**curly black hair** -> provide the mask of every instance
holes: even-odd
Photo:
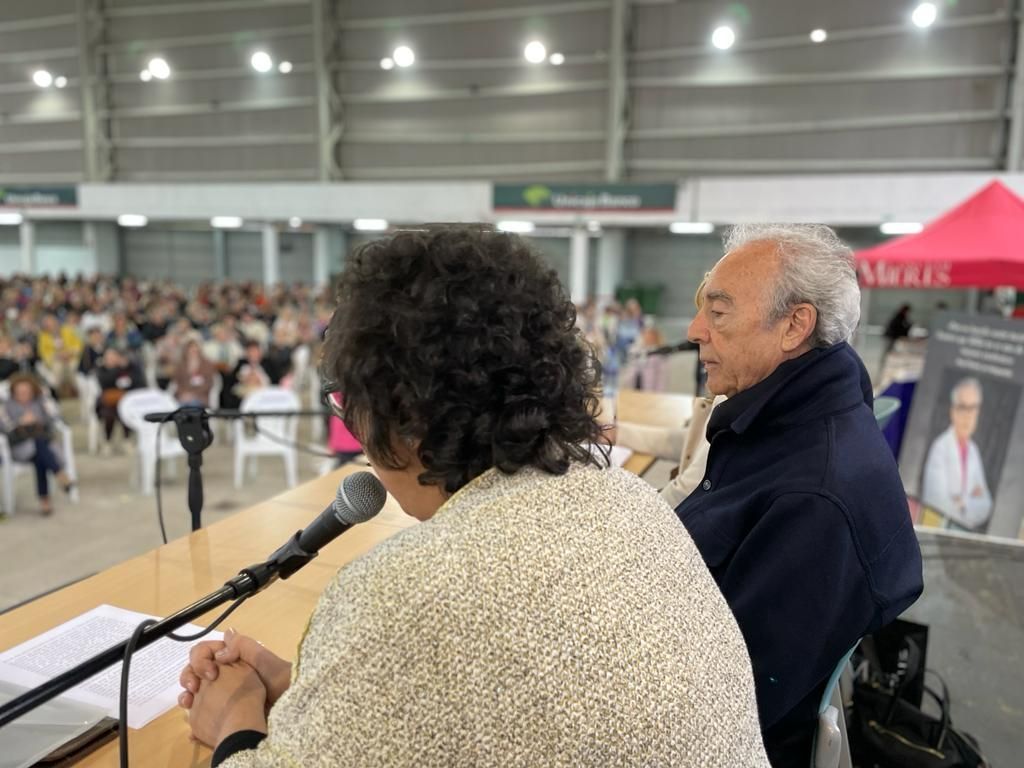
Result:
[[[404,468],[395,448],[399,441],[418,446],[418,457],[425,470],[419,477],[420,484],[441,486],[449,495],[493,466],[508,474],[530,465],[553,474],[565,473],[573,461],[600,465],[589,448],[603,443],[597,417],[600,400],[600,365],[575,325],[575,307],[564,294],[556,275],[524,239],[480,226],[459,225],[403,231],[357,248],[338,280],[337,307],[326,334],[320,371],[344,397],[344,424],[360,439],[372,461],[394,469]]]

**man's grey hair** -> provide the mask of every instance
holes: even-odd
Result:
[[[974,377],[966,377],[958,382],[952,389],[950,395],[951,401],[951,405],[956,405],[958,401],[958,394],[965,389],[974,389],[978,394],[979,402],[983,401],[983,389],[980,381]]]
[[[752,241],[774,243],[781,260],[780,274],[768,297],[765,321],[769,326],[779,321],[797,304],[810,303],[817,311],[817,323],[808,340],[812,348],[825,347],[851,339],[860,317],[860,293],[853,253],[831,228],[817,224],[742,224],[730,228],[725,235],[724,242],[726,254]]]

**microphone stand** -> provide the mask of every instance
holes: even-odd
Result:
[[[177,427],[179,440],[186,453],[189,470],[188,487],[188,505],[191,517],[191,529],[194,533],[202,527],[201,516],[204,503],[204,490],[201,472],[203,451],[211,445],[214,439],[209,423],[210,418],[229,419],[233,420],[249,417],[323,416],[324,411],[269,411],[245,412],[229,409],[220,409],[210,410],[200,406],[185,406],[175,411],[145,414],[145,421],[153,423],[165,423],[172,420]]]
[[[248,598],[257,593],[279,578],[286,579],[316,556],[316,552],[307,552],[298,545],[300,531],[262,563],[244,569],[218,589],[206,596],[143,630],[134,646],[135,651],[148,646],[224,603]],[[35,688],[25,692],[0,707],[0,728],[74,687],[107,668],[123,660],[129,639],[88,659]]]

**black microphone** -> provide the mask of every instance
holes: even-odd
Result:
[[[240,576],[251,578],[260,590],[276,578],[286,579],[318,555],[319,550],[353,526],[371,519],[381,511],[386,500],[387,493],[380,481],[371,473],[363,471],[348,475],[339,486],[336,498],[309,526],[297,532],[262,564],[243,570]]]
[[[646,350],[645,354],[649,356],[662,355],[668,355],[681,352],[690,351],[694,351],[699,349],[699,345],[688,340],[685,340],[677,344],[664,346]]]

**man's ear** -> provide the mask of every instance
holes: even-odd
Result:
[[[817,323],[817,309],[809,303],[801,303],[792,308],[784,323],[782,341],[782,348],[784,352],[789,353],[796,351],[807,343],[814,331]]]

